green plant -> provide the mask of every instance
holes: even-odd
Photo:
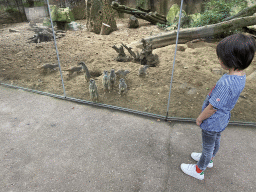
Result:
[[[148,2],[147,0],[136,0],[137,7],[141,7],[145,8]]]
[[[14,14],[15,15],[16,14],[20,12],[16,9],[14,8],[6,8],[6,12],[10,14]]]
[[[5,11],[5,6],[4,5],[0,5],[0,13],[6,12]]]
[[[32,7],[40,7],[45,5],[44,0],[43,2],[39,1],[34,1],[34,6]],[[24,7],[30,7],[30,6],[28,2],[24,2],[26,3],[23,3]]]
[[[11,7],[7,8],[6,7],[5,12],[9,14],[9,15],[12,19],[13,21],[17,22],[21,22],[23,18],[24,14],[25,13],[22,13],[18,10],[15,8],[9,8]]]
[[[204,9],[203,13],[199,14],[195,14],[191,16],[192,18],[190,25],[192,27],[197,27],[206,25],[213,24],[220,22],[224,19],[239,12],[241,10],[247,7],[247,2],[243,0],[211,0],[208,2],[204,3]]]
[[[21,13],[20,12],[20,11],[14,8],[8,8],[5,10],[8,14],[9,13],[10,16],[16,18],[14,19],[20,18]]]
[[[157,23],[157,27],[160,29],[166,29],[164,28],[168,27],[168,25]]]

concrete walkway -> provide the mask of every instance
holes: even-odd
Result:
[[[256,129],[251,127],[230,126],[222,133],[221,146],[218,154],[214,160],[214,168],[205,170],[205,179],[201,181],[186,175],[180,170],[180,163],[195,163],[189,154],[194,151],[201,152],[201,129],[194,124],[188,123],[166,122],[134,115],[65,101],[23,91],[0,86],[0,192],[48,192],[52,191],[65,192],[79,191],[84,192],[105,192],[112,191],[137,192],[206,191],[256,191]]]

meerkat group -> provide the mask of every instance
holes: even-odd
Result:
[[[109,94],[114,88],[114,86],[116,82],[117,76],[119,79],[119,84],[118,89],[119,89],[118,93],[122,96],[126,94],[127,94],[127,84],[125,80],[126,79],[126,75],[130,73],[130,71],[121,69],[116,72],[115,73],[115,69],[111,69],[110,73],[107,72],[109,71],[104,70],[102,80],[102,82],[104,94],[108,92]],[[97,91],[97,87],[95,82],[92,78],[90,81],[89,88],[90,96],[92,101],[98,100],[99,95]],[[147,74],[147,70],[149,67],[148,65],[144,65],[139,68],[138,75],[140,77],[145,77]]]
[[[119,79],[119,84],[118,89],[119,89],[118,93],[122,96],[126,94],[127,92],[127,84],[125,78],[126,80],[126,75],[130,73],[130,71],[128,70],[124,70],[122,69],[115,72],[115,69],[111,69],[109,74],[108,71],[104,70],[102,80],[102,82],[104,94],[108,92],[113,91],[116,82],[117,76]],[[99,97],[98,90],[96,83],[94,79],[91,79],[91,76],[89,71],[85,63],[84,62],[80,62],[77,66],[74,66],[68,69],[64,69],[63,71],[67,71],[69,72],[68,76],[70,77],[74,72],[78,73],[80,72],[84,72],[86,82],[89,82],[89,89],[90,97],[92,101],[98,101]],[[148,72],[146,72],[149,67],[148,65],[144,65],[139,68],[138,75],[139,77],[146,76]],[[46,69],[53,69],[58,67],[58,65],[50,65],[48,64],[39,68]]]

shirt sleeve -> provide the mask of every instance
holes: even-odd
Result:
[[[228,101],[230,97],[230,93],[231,94],[229,86],[222,82],[218,83],[217,83],[211,94],[209,101],[209,102],[214,108],[215,109],[220,109],[227,104]]]

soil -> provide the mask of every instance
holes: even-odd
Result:
[[[158,54],[160,62],[156,67],[149,67],[148,74],[144,77],[138,77],[138,71],[141,65],[133,62],[116,62],[117,52],[111,47],[115,45],[118,47],[123,43],[127,45],[135,41],[140,41],[142,38],[164,32],[155,25],[152,25],[145,21],[139,19],[140,28],[134,29],[128,29],[128,19],[117,19],[118,30],[113,32],[109,35],[99,35],[86,31],[85,29],[76,31],[67,31],[65,36],[57,40],[57,48],[59,53],[61,68],[63,70],[76,65],[82,61],[86,64],[90,72],[98,87],[99,97],[99,103],[112,105],[166,116],[167,106],[169,94],[175,48],[175,44],[153,50],[153,54]],[[6,83],[42,91],[63,95],[63,90],[59,70],[51,71],[44,73],[38,68],[44,64],[49,63],[58,63],[55,49],[54,42],[32,43],[29,44],[27,40],[33,36],[34,32],[28,29],[30,28],[29,23],[19,23],[17,24],[4,25],[0,31],[1,35],[0,48],[0,81]],[[175,64],[169,111],[169,116],[173,117],[196,118],[200,114],[202,105],[206,96],[221,76],[217,74],[213,72],[222,70],[216,54],[217,41],[208,42],[200,40],[193,43],[179,44]],[[255,122],[256,107],[255,106],[256,85],[254,81],[247,81],[245,88],[231,114],[231,121],[244,121]],[[67,71],[62,71],[66,94],[69,97],[73,97],[85,100],[90,100],[89,87],[89,82],[86,82],[83,73],[79,74],[74,73],[69,77]],[[118,94],[118,78],[113,91],[109,93],[104,94],[102,80],[104,70],[110,71],[112,68],[116,71],[122,69],[131,71],[126,78],[128,89],[127,94],[122,96]],[[245,70],[248,77],[256,69],[255,58],[250,66]],[[79,20],[78,23],[85,25],[86,20]],[[9,32],[9,29],[19,30],[19,32]],[[133,51],[142,51],[133,46]],[[126,54],[129,55],[126,49]],[[225,73],[228,71],[221,71]]]

